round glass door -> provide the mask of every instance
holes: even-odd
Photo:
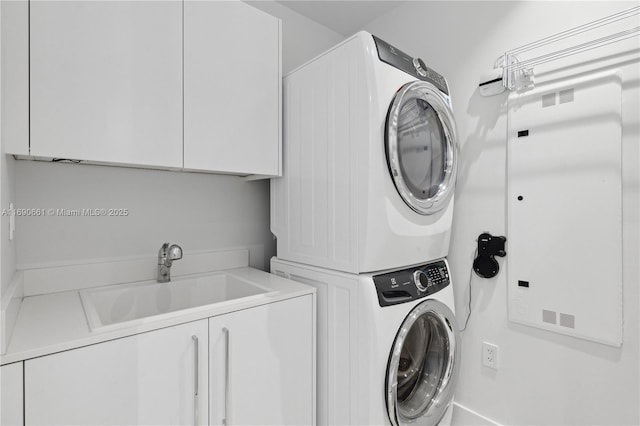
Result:
[[[435,300],[427,300],[413,309],[404,321],[397,335],[391,352],[387,370],[386,384],[387,406],[389,417],[392,425],[397,426],[413,423],[419,420],[420,424],[436,425],[441,419],[452,400],[459,369],[459,336],[454,315],[447,306]]]
[[[457,167],[457,142],[455,132],[455,123],[446,96],[431,84],[423,81],[417,81],[406,84],[398,91],[388,113],[385,138],[388,165],[395,185],[400,195],[407,205],[417,212],[426,215],[442,210],[453,194]]]

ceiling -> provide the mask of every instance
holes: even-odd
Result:
[[[364,25],[376,19],[401,4],[404,0],[397,0],[385,1],[381,0],[375,1],[358,0],[354,1],[322,0],[307,0],[303,1],[295,0],[281,0],[277,2],[290,9],[308,18],[345,36],[349,36],[362,29]]]

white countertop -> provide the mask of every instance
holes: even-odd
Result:
[[[221,271],[255,283],[271,290],[260,297],[242,298],[181,311],[179,315],[159,315],[145,318],[142,324],[128,326],[124,323],[117,329],[91,331],[77,290],[27,297],[22,302],[7,351],[0,359],[2,365],[115,339],[189,322],[287,299],[315,293],[314,288],[249,267],[245,267]],[[212,274],[198,274],[193,276],[203,276]]]

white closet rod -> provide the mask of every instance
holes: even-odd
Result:
[[[534,66],[601,47],[635,37],[640,34],[640,25],[635,27],[586,42],[521,61],[519,57],[522,54],[586,32],[606,26],[640,14],[640,5],[599,19],[559,33],[544,38],[505,52],[503,59],[503,85],[509,89],[514,89],[517,83],[517,75],[524,75],[525,86],[534,81],[527,76],[533,76],[533,70]]]
[[[524,45],[506,52],[507,55],[511,55],[527,51],[561,40],[619,21],[640,14],[640,6],[636,6],[629,9],[617,13],[579,26],[533,42]]]
[[[617,33],[584,43],[564,49],[523,61],[510,64],[507,68],[512,71],[529,68],[533,66],[578,53],[584,52],[590,50],[630,38],[634,37],[636,34],[640,34],[640,26],[639,26]]]

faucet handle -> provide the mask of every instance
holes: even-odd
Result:
[[[182,249],[179,245],[175,244],[174,244],[169,247],[168,252],[168,258],[171,260],[177,260],[182,259],[183,255]]]

